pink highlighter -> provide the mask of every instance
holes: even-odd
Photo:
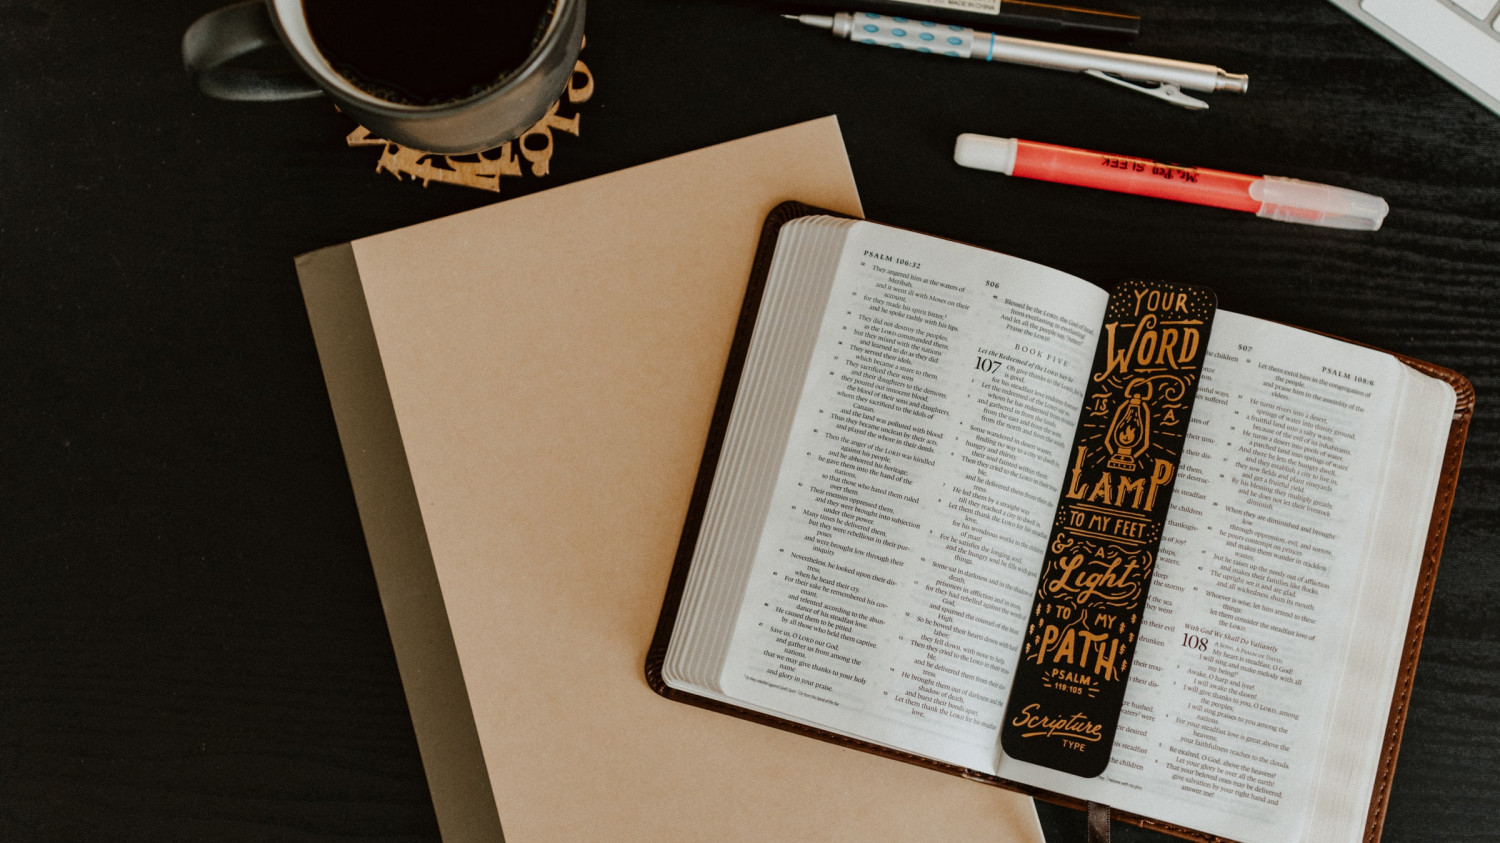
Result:
[[[960,134],[953,155],[959,165],[1015,176],[1249,212],[1273,220],[1355,230],[1378,230],[1390,208],[1382,198],[1347,189],[1282,177],[1249,175],[1178,165],[1011,138],[998,138],[975,134]]]

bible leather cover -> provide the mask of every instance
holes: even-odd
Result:
[[[839,745],[895,759],[1010,790],[1081,811],[1088,809],[1084,800],[852,738],[669,688],[662,677],[667,648],[674,626],[710,490],[780,228],[796,218],[813,215],[843,216],[789,201],[776,207],[765,220],[756,254],[689,509],[645,667],[648,685],[663,697]],[[1416,590],[1408,620],[1400,667],[1392,700],[1366,822],[1364,840],[1378,840],[1382,828],[1421,645],[1468,430],[1476,402],[1472,384],[1457,372],[1397,353],[1387,352],[1420,372],[1447,382],[1456,392],[1456,401]],[[1233,843],[1228,839],[1136,814],[1114,811],[1112,818],[1137,826],[1204,843]]]

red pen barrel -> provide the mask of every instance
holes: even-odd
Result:
[[[1195,167],[1188,167],[1143,159],[1028,141],[1018,140],[1012,176],[1021,177],[1153,197],[1254,213],[1260,210],[1261,203],[1251,197],[1249,187],[1261,177]]]

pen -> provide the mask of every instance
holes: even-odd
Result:
[[[942,17],[944,21],[998,29],[1002,31],[1022,31],[1046,34],[1042,37],[1130,40],[1140,33],[1141,18],[1135,14],[1080,7],[1064,0],[1060,3],[1031,0],[994,0],[956,3],[951,0],[859,0],[862,10],[897,16],[930,15]],[[845,5],[849,0],[800,0],[807,11],[832,13]]]
[[[1207,92],[1223,90],[1244,93],[1248,85],[1247,75],[1228,73],[1216,66],[982,33],[964,26],[938,24],[864,12],[838,12],[831,16],[811,14],[782,16],[804,24],[828,30],[835,36],[861,43],[962,58],[982,59],[1079,72],[1191,109],[1207,109],[1208,104],[1182,92],[1182,88]],[[1127,80],[1155,83],[1154,87],[1139,85]]]
[[[999,172],[1008,175],[1250,212],[1264,218],[1343,229],[1378,231],[1389,209],[1385,199],[1343,188],[1276,176],[1254,176],[1179,165],[1010,138],[998,138],[968,133],[958,135],[953,158],[962,166]]]

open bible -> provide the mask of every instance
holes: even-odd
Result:
[[[1452,372],[1330,337],[1220,310],[1213,323],[1108,766],[1095,778],[1072,775],[1007,757],[999,742],[1008,698],[1033,618],[1029,616],[1060,493],[1078,481],[1070,448],[1109,295],[1083,280],[1016,258],[896,228],[830,216],[788,203],[769,218],[647,672],[658,693],[1068,804],[1108,804],[1120,819],[1198,839],[1350,841],[1378,831],[1472,400],[1469,383]],[[1118,667],[1080,641],[1064,654],[1079,682]],[[1032,732],[1064,738],[1079,725],[1063,717],[1033,717]]]

